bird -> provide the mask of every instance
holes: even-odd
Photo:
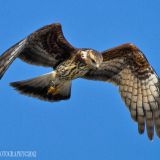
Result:
[[[10,83],[10,85],[22,94],[38,98],[45,101],[54,102],[70,99],[71,93],[71,86],[72,80],[79,78],[98,81],[109,82],[113,84],[119,88],[119,92],[130,113],[131,117],[138,125],[138,130],[141,135],[147,130],[148,139],[153,140],[154,131],[160,139],[160,79],[155,71],[143,53],[137,46],[132,43],[123,44],[101,52],[95,50],[90,48],[75,48],[66,40],[63,33],[61,23],[54,23],[45,26],[35,31],[25,38],[11,47],[0,56],[0,80],[4,74],[15,59],[18,58],[27,63],[39,66],[49,67],[53,69],[53,71],[35,78]]]

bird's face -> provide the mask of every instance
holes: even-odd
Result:
[[[103,58],[101,54],[95,51],[91,50],[83,50],[85,51],[80,51],[80,54],[81,58],[85,63],[87,65],[91,68],[99,68],[100,64],[103,62]]]

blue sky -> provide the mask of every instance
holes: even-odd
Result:
[[[111,84],[99,82],[95,82],[79,79],[74,81],[72,87],[72,96],[70,100],[57,103],[49,103],[21,95],[8,86],[9,82],[26,79],[40,75],[52,69],[33,66],[24,63],[17,59],[8,70],[0,83],[0,150],[37,150],[37,160],[90,160],[88,159],[97,160],[118,160],[116,159],[144,160],[159,159],[160,140],[156,136],[153,142],[148,141],[146,134],[141,137],[138,133],[136,124],[131,119],[129,113],[121,99],[117,88]],[[15,0],[0,0],[0,53],[4,52],[6,49],[35,30],[45,25],[56,22],[60,22],[63,26],[63,32],[70,43],[77,47],[90,47],[100,51],[128,42],[133,42],[143,51],[151,64],[160,76],[160,65],[159,61],[160,47],[160,1],[156,0],[99,0],[66,0],[44,0],[46,1],[30,0],[25,1]]]

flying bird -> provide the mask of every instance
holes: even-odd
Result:
[[[119,87],[120,94],[130,112],[132,119],[138,123],[138,130],[140,134],[144,133],[146,127],[149,140],[152,140],[154,135],[154,129],[156,132],[158,137],[160,137],[160,80],[158,76],[147,60],[143,53],[132,43],[124,44],[114,48],[101,52],[88,48],[75,48],[66,40],[63,34],[61,25],[57,23],[45,26],[34,32],[13,46],[1,55],[0,60],[0,79],[11,64],[17,57],[30,64],[53,68],[53,71],[44,75],[32,79],[10,83],[10,85],[23,94],[38,98],[42,100],[54,102],[69,99],[71,94],[71,81],[78,78],[108,82],[112,83]]]

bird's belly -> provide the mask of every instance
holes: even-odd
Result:
[[[71,79],[74,79],[79,78],[83,76],[88,72],[85,70],[79,70],[75,71],[71,77],[73,78]]]
[[[60,72],[58,78],[59,76],[59,80],[71,80],[82,77],[83,76],[87,73],[88,70],[84,69],[75,69],[73,70],[66,70],[62,72]]]

